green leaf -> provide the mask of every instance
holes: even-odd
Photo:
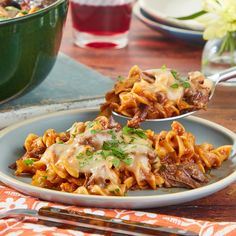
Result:
[[[182,17],[178,17],[175,19],[182,20],[187,20],[194,19],[207,13],[206,11],[202,10],[200,11],[187,16]]]
[[[23,163],[28,166],[33,164],[34,162],[34,160],[30,159],[27,159],[23,160]]]
[[[175,83],[170,86],[170,87],[174,89],[175,89],[179,88],[179,84],[177,83]]]

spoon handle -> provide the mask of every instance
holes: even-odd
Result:
[[[216,83],[225,82],[223,81],[228,81],[228,80],[236,78],[236,66],[234,67],[232,67],[228,69],[224,70],[220,72],[219,72],[217,81],[215,81]]]

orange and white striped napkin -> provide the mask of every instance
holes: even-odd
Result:
[[[213,222],[190,219],[172,216],[151,213],[139,211],[128,210],[112,209],[85,208],[70,206],[49,202],[39,200],[39,199],[24,195],[12,189],[2,185],[0,185],[0,212],[16,208],[21,208],[38,209],[45,206],[57,207],[59,208],[76,210],[82,212],[113,217],[152,224],[167,227],[173,227],[185,230],[190,230],[195,232],[201,236],[236,236],[236,222]],[[33,218],[17,219],[8,219],[0,220],[0,235],[9,236],[69,236],[84,236],[99,235],[97,234],[90,234],[71,229],[64,229],[56,227],[52,227],[40,224],[36,221],[38,220]]]

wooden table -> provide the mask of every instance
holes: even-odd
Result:
[[[181,72],[187,72],[193,70],[199,70],[201,58],[202,46],[197,45],[193,45],[163,37],[162,35],[149,29],[134,17],[131,26],[130,39],[128,47],[118,50],[101,49],[97,50],[87,49],[81,49],[73,44],[71,21],[69,14],[62,43],[61,51],[62,51],[76,60],[89,66],[114,79],[119,75],[126,75],[132,65],[138,64],[142,69],[157,68],[164,64]],[[148,209],[145,211],[167,214],[205,220],[224,221],[236,221],[236,182],[225,189],[210,196],[202,199],[184,204],[174,206],[152,209]],[[208,119],[226,127],[236,133],[236,87],[218,87],[214,97],[211,102],[207,111],[198,112],[198,116]]]

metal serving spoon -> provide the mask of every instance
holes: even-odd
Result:
[[[211,93],[209,98],[209,102],[210,101],[214,94],[216,87],[219,83],[227,81],[231,79],[235,79],[236,77],[236,66],[228,69],[224,70],[220,72],[207,77],[207,79],[211,80],[213,83]],[[156,119],[148,119],[145,121],[159,121],[157,122],[166,121],[170,121],[178,119],[191,115],[199,110],[195,110],[197,111],[193,111],[189,112],[176,116],[164,118]],[[132,119],[132,117],[128,117],[118,113],[114,111],[112,111],[112,114],[118,117],[121,117],[127,119]]]

